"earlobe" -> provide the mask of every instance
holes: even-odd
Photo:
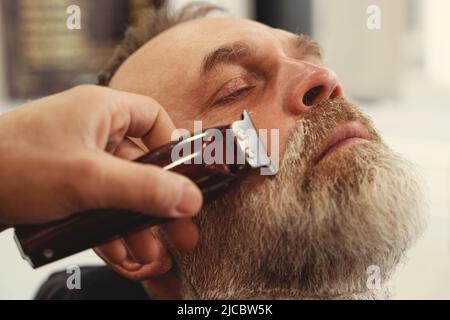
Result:
[[[122,276],[130,280],[135,281],[143,281],[148,280],[166,273],[172,268],[172,263],[170,259],[161,259],[153,262],[149,264],[143,265],[136,262],[130,257],[128,257],[123,261],[119,264],[113,263],[104,257],[100,250],[94,249],[97,254],[109,267]]]

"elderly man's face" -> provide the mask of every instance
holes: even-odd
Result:
[[[304,116],[320,99],[341,95],[341,89],[333,72],[322,66],[317,46],[311,41],[285,31],[270,28],[254,21],[237,19],[204,19],[183,24],[173,28],[151,41],[126,62],[111,83],[112,87],[139,93],[153,97],[166,108],[178,128],[193,129],[193,120],[202,120],[204,128],[229,123],[239,119],[244,109],[249,110],[257,128],[280,129],[281,153],[297,120]]]
[[[200,228],[200,243],[193,253],[186,254],[173,250],[183,282],[183,290],[186,297],[200,298],[333,296],[359,294],[366,290],[367,268],[372,265],[380,266],[383,279],[388,278],[392,270],[417,234],[419,217],[416,184],[404,162],[384,145],[369,121],[357,108],[343,99],[342,89],[333,72],[322,65],[318,48],[310,40],[248,20],[236,19],[202,19],[178,25],[153,39],[126,61],[113,78],[111,87],[152,97],[165,107],[177,127],[193,130],[193,120],[202,120],[204,128],[228,124],[240,118],[243,109],[250,112],[258,129],[279,129],[281,168],[277,176],[257,183],[245,181],[228,195],[204,209],[196,220]],[[351,138],[331,148],[336,138]]]

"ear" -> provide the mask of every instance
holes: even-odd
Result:
[[[101,259],[112,269],[118,273],[122,276],[130,280],[135,281],[142,281],[158,277],[168,272],[172,268],[172,264],[171,259],[158,259],[158,260],[145,265],[138,263],[129,255],[119,264],[109,261],[105,256],[101,249],[95,248],[94,250]]]

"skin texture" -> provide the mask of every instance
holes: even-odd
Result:
[[[369,239],[385,251],[388,241],[378,229],[389,228],[384,222],[391,212],[386,208],[376,208],[366,202],[374,191],[387,186],[398,188],[401,183],[387,179],[390,173],[402,176],[408,172],[401,159],[396,157],[381,141],[369,120],[355,107],[343,100],[343,91],[334,73],[323,66],[319,57],[293,45],[295,35],[248,20],[222,18],[196,20],[175,26],[150,41],[124,62],[109,84],[113,88],[152,97],[163,105],[177,127],[193,130],[193,120],[202,120],[204,128],[228,124],[240,118],[244,109],[250,112],[257,129],[279,129],[279,152],[282,159],[281,172],[275,179],[262,180],[253,176],[217,204],[206,207],[194,222],[200,229],[200,244],[194,251],[187,253],[179,250],[165,237],[167,227],[153,231],[164,244],[157,243],[159,248],[168,248],[177,266],[169,273],[149,280],[145,283],[154,298],[280,298],[357,296],[365,291],[365,268],[374,263],[381,265],[387,278],[418,232],[415,198],[400,197],[389,205],[399,207],[398,217],[401,226],[388,231],[398,236],[391,255],[367,249],[366,240],[348,226],[363,223]],[[370,141],[332,154],[316,165],[313,161],[335,126],[355,120],[366,129]],[[248,44],[253,49],[243,62],[215,66],[205,78],[200,75],[202,63],[211,50],[235,41]],[[416,195],[415,179],[407,178],[401,193]],[[306,92],[318,86],[322,87],[312,103],[304,103]],[[337,240],[326,237],[335,226],[335,232],[348,246],[335,245]],[[352,219],[360,213],[374,211],[374,220]],[[341,209],[351,212],[348,223],[336,218]],[[373,201],[386,201],[387,194],[379,193]],[[317,224],[315,216],[328,214],[328,218]],[[114,269],[124,274],[131,272],[111,263]],[[311,232],[322,232],[324,237],[312,237]],[[355,264],[358,256],[364,256],[360,264]],[[302,212],[302,223],[295,219]],[[282,238],[279,248],[272,246]],[[318,257],[317,252],[327,252],[323,257]],[[378,167],[388,168],[376,174]],[[362,242],[361,246],[350,244],[356,241]],[[355,273],[351,266],[361,268]],[[349,194],[345,202],[341,195]],[[217,275],[218,265],[222,271]],[[155,256],[164,257],[164,252]],[[255,232],[247,233],[251,227]],[[326,251],[322,245],[332,249]]]

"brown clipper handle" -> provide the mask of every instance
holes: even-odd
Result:
[[[31,226],[19,226],[15,228],[15,240],[24,258],[35,268],[39,267],[101,244],[147,227],[168,222],[170,219],[154,217],[144,214],[118,209],[97,209],[76,214],[64,220],[43,225]],[[244,166],[189,164],[182,163],[174,166],[171,160],[172,149],[179,143],[174,142],[149,153],[134,161],[142,163],[157,165],[161,167],[172,165],[168,170],[177,172],[188,177],[197,184],[204,194],[204,203],[208,203],[225,192],[230,184],[248,169]],[[203,149],[207,145],[203,143]]]

